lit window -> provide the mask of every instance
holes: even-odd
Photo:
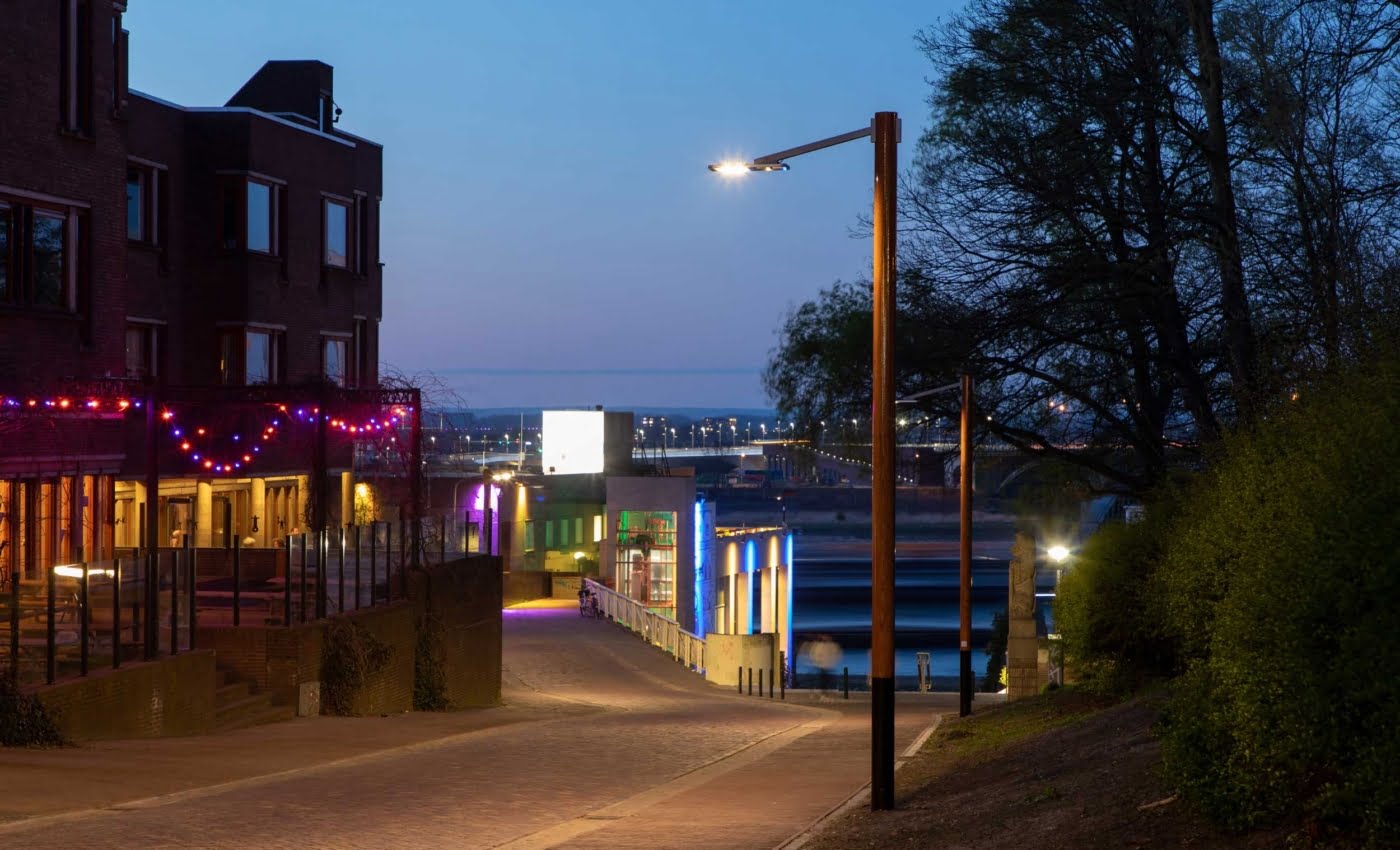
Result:
[[[247,223],[246,244],[249,251],[272,253],[274,223],[273,200],[273,191],[271,186],[249,180],[247,187]]]
[[[139,379],[159,375],[159,329],[154,325],[133,324],[126,327],[125,344],[126,378]]]
[[[328,199],[325,203],[325,265],[343,268],[348,268],[348,205]]]

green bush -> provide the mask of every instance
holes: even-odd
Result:
[[[418,711],[441,711],[449,708],[446,672],[441,646],[442,624],[438,618],[430,614],[425,614],[419,625],[415,647],[414,688],[413,708]]]
[[[1108,524],[1088,539],[1061,580],[1053,606],[1056,630],[1061,636],[1065,657],[1079,682],[1090,690],[1107,694],[1128,693],[1155,679],[1173,674],[1177,667],[1177,643],[1167,638],[1160,605],[1156,601],[1154,582],[1174,518],[1173,500],[1163,497],[1150,506],[1146,520],[1132,525]]]
[[[322,648],[321,680],[323,709],[329,714],[346,715],[352,713],[354,699],[370,676],[377,674],[387,666],[394,649],[348,617],[343,615],[329,619],[325,629]]]
[[[67,742],[56,726],[37,696],[24,694],[9,676],[0,676],[0,746],[13,747],[49,747],[64,746]]]
[[[1258,427],[1227,439],[1221,456],[1183,504],[1159,574],[1164,623],[1188,665],[1159,724],[1166,768],[1179,788],[1225,825],[1245,829],[1301,812],[1321,831],[1371,846],[1400,846],[1400,645],[1395,636],[1400,597],[1400,371],[1393,360],[1372,361],[1364,373],[1332,377],[1271,413]]]

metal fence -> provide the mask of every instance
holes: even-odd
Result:
[[[597,596],[599,610],[604,616],[636,633],[653,645],[663,649],[691,670],[702,674],[705,669],[705,640],[681,628],[677,622],[646,608],[644,604],[590,579],[585,579],[584,584],[587,590]]]
[[[197,648],[199,628],[297,625],[340,613],[385,604],[406,596],[408,571],[413,563],[411,525],[406,522],[375,522],[287,536],[277,548],[243,548],[236,538],[231,548],[163,548],[153,553],[132,548],[114,559],[50,567],[41,579],[0,582],[0,627],[9,631],[0,663],[9,677],[21,683],[47,683],[138,660],[148,660]],[[418,563],[427,565],[461,556],[462,546],[448,544],[460,532],[446,516],[422,519]]]

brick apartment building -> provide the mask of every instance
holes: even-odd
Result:
[[[124,0],[0,0],[0,225],[0,578],[39,579],[52,564],[108,559],[119,547],[137,545],[147,506],[159,511],[161,538],[194,533],[196,545],[216,545],[233,535],[263,546],[300,523],[308,487],[305,450],[294,439],[270,446],[255,464],[221,473],[193,459],[175,425],[200,422],[229,434],[245,428],[254,440],[269,418],[268,405],[219,405],[212,390],[200,405],[170,403],[160,430],[160,495],[149,501],[143,484],[145,415],[140,400],[153,388],[270,386],[297,387],[289,399],[318,386],[375,387],[382,281],[378,244],[383,149],[338,129],[331,67],[316,61],[268,62],[222,107],[182,107],[127,88]],[[328,471],[348,465],[349,447],[340,446]]]

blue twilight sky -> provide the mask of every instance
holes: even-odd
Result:
[[[385,262],[381,359],[408,373],[429,370],[440,375],[473,406],[765,406],[759,375],[786,311],[836,280],[869,274],[870,245],[849,232],[869,203],[873,156],[863,141],[796,159],[790,172],[729,181],[708,173],[705,164],[729,156],[753,157],[861,127],[878,110],[896,110],[905,119],[901,163],[907,165],[926,120],[929,65],[914,45],[914,35],[955,13],[962,0],[826,0],[684,3],[671,0],[397,0],[130,0],[131,86],[182,105],[222,105],[266,59],[317,58],[334,66],[343,129],[386,146],[381,254]]]

